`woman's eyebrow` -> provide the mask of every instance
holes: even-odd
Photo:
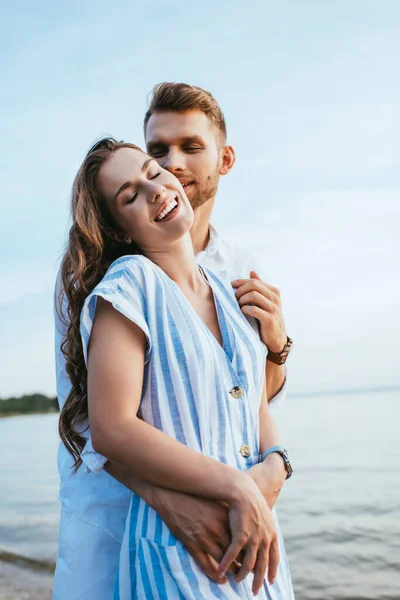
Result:
[[[129,187],[133,185],[133,182],[129,181],[128,181],[123,184],[120,187],[116,193],[114,197],[114,201],[115,201],[120,193]],[[154,161],[154,159],[153,158],[149,158],[142,164],[141,171],[144,172],[147,168],[150,162]]]
[[[149,159],[144,162],[141,168],[141,171],[144,172],[147,168],[150,162],[154,161],[155,159],[151,157]]]

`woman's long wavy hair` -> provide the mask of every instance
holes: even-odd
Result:
[[[71,390],[61,411],[59,422],[59,434],[62,441],[74,459],[73,472],[79,468],[82,462],[80,454],[86,442],[82,434],[87,426],[88,412],[87,389],[87,375],[80,333],[80,317],[84,301],[104,276],[112,262],[123,255],[140,253],[139,248],[133,243],[127,242],[123,233],[113,218],[98,183],[98,175],[101,167],[119,148],[130,148],[141,151],[137,146],[124,142],[118,142],[112,138],[103,138],[89,150],[80,168],[73,184],[71,202],[72,222],[67,246],[62,262],[60,272],[61,283],[57,301],[57,307],[60,317],[67,326],[67,332],[60,349],[66,357],[66,370],[71,383]]]

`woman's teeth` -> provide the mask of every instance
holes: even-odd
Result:
[[[156,222],[160,221],[166,217],[173,209],[177,207],[178,203],[175,198],[173,201],[172,199],[161,213],[155,220]]]

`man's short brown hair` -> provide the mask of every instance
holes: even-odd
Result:
[[[227,133],[225,119],[221,109],[218,103],[210,92],[198,87],[183,83],[176,83],[164,82],[154,86],[150,104],[144,118],[144,129],[145,135],[148,122],[150,118],[154,113],[169,112],[185,112],[191,110],[199,110],[205,114],[214,124],[220,132],[223,145],[226,141]]]

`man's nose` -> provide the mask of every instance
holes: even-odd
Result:
[[[180,172],[185,170],[185,163],[183,154],[181,152],[174,150],[170,150],[164,158],[163,165],[162,163],[163,168],[167,170],[172,173]]]

